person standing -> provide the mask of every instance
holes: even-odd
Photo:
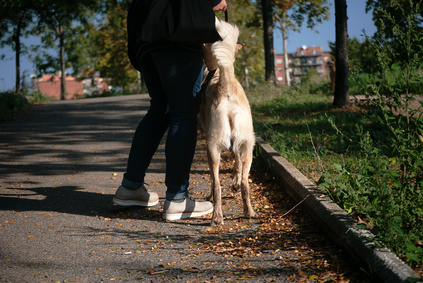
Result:
[[[198,28],[196,32],[203,42],[196,42],[195,33],[192,38],[186,38],[186,33],[176,31],[169,35],[169,23],[172,30],[172,22],[159,23],[158,19],[167,18],[162,16],[175,16],[173,9],[160,5],[170,6],[179,1],[169,0],[133,0],[128,13],[128,53],[133,66],[142,73],[150,98],[150,108],[136,129],[128,159],[127,168],[121,184],[114,195],[113,202],[118,205],[125,206],[154,206],[160,201],[157,193],[148,191],[144,184],[144,179],[151,160],[160,143],[163,136],[168,131],[165,148],[166,164],[165,184],[167,188],[163,212],[163,220],[176,220],[202,216],[213,212],[213,203],[206,201],[202,202],[193,200],[188,197],[188,189],[191,165],[195,151],[197,135],[197,116],[199,109],[199,99],[197,95],[201,87],[203,68],[203,54],[201,48],[201,43],[214,42],[221,39],[214,27],[214,16],[213,11],[225,11],[227,7],[226,0],[194,0],[207,2],[213,15],[208,17],[198,14],[190,6],[180,13],[186,15],[181,19],[175,19],[175,31],[177,22],[190,20],[187,27]],[[202,21],[197,24],[195,18]],[[198,4],[192,2],[193,7]]]

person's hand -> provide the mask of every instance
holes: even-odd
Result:
[[[219,4],[213,7],[213,10],[216,11],[225,11],[227,9],[227,5],[226,0],[222,0]]]

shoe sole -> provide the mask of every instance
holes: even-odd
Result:
[[[192,212],[174,213],[163,213],[162,217],[164,221],[165,220],[180,220],[192,218],[195,218],[203,216],[213,212],[213,207],[211,207],[211,208],[205,211],[199,212]]]
[[[158,198],[156,201],[152,202],[145,202],[133,200],[126,200],[118,199],[114,197],[113,199],[113,203],[120,206],[137,206],[148,207],[157,205],[159,201]]]

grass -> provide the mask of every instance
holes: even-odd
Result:
[[[264,86],[249,91],[249,97],[252,107],[256,132],[271,144],[276,150],[313,181],[318,181],[325,168],[330,168],[333,163],[342,163],[346,156],[342,152],[347,146],[346,141],[338,138],[337,131],[332,126],[331,121],[338,124],[341,130],[347,131],[358,123],[361,123],[363,109],[356,107],[346,110],[332,109],[332,97],[324,94],[302,94],[300,89],[286,89],[282,87],[283,95],[279,94],[281,89]],[[267,93],[267,97],[263,97],[262,93]]]
[[[418,144],[418,128],[412,128],[412,123],[405,124],[402,117],[385,112],[378,108],[361,105],[354,105],[345,109],[332,108],[333,97],[325,94],[305,94],[301,89],[267,86],[259,86],[247,91],[252,109],[256,134],[262,137],[284,157],[318,186],[347,212],[358,220],[362,227],[370,230],[387,246],[411,266],[421,270],[423,261],[423,224],[422,163],[421,153],[423,146]],[[409,134],[394,140],[391,134],[392,130]],[[421,125],[421,121],[417,120],[416,126]],[[406,159],[414,153],[414,158]]]

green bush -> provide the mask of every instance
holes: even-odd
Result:
[[[358,163],[335,164],[336,172],[325,172],[319,181],[319,186],[324,190],[347,211],[366,220],[368,228],[381,240],[410,264],[423,263],[423,204],[423,102],[416,103],[415,94],[421,93],[422,79],[420,75],[422,51],[417,43],[423,37],[423,33],[416,23],[417,19],[413,15],[419,12],[418,7],[411,7],[415,9],[404,14],[409,26],[405,28],[394,22],[392,31],[397,40],[393,41],[382,38],[378,45],[384,47],[376,50],[377,55],[376,60],[381,72],[370,76],[361,75],[354,78],[367,96],[372,97],[371,117],[376,121],[370,122],[375,128],[359,125],[354,135],[337,130],[338,135],[349,141],[353,146],[344,153],[361,156]],[[401,5],[395,2],[397,12],[404,12]],[[397,56],[398,61],[391,64],[392,53]],[[375,135],[376,123],[383,135]],[[390,14],[385,14],[386,19],[393,19]],[[338,127],[333,123],[334,128]]]
[[[317,91],[311,96],[312,90],[322,88],[317,84],[309,83],[302,85],[301,89],[293,88],[284,91],[283,95],[275,95],[264,101],[253,101],[252,106],[255,119],[255,131],[271,144],[280,153],[311,179],[316,181],[320,188],[345,210],[361,222],[360,226],[370,229],[376,236],[377,240],[382,242],[411,266],[423,263],[423,103],[416,100],[416,94],[422,94],[422,65],[423,51],[418,43],[423,36],[423,30],[417,27],[415,14],[419,13],[418,7],[413,8],[402,15],[407,20],[408,26],[393,23],[392,32],[396,40],[384,40],[382,29],[382,41],[378,41],[374,65],[379,72],[373,74],[353,73],[350,78],[351,94],[366,94],[370,102],[359,111],[355,109],[332,109],[326,105],[328,96],[322,95],[323,91]],[[398,12],[404,12],[400,3],[392,2]],[[385,19],[392,19],[391,15],[385,15]]]
[[[35,103],[39,103],[48,101],[52,100],[52,98],[42,94],[43,93],[38,92],[35,92],[30,95],[28,95],[29,99],[29,101],[31,104]]]
[[[0,93],[0,121],[4,121],[9,120],[13,118],[13,113],[15,113],[23,109],[29,105],[29,104],[25,96],[21,94],[15,94],[12,92],[3,92],[5,93]]]

